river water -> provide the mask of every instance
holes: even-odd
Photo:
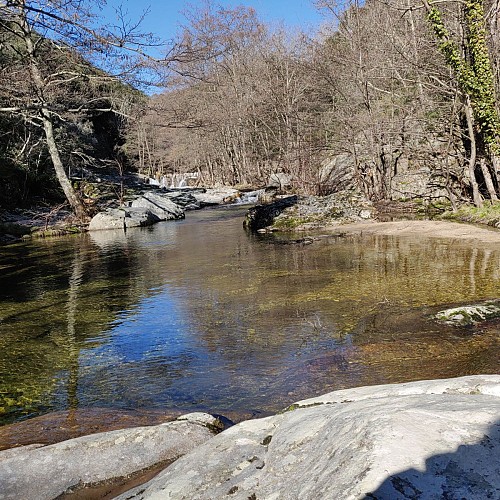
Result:
[[[122,232],[108,231],[15,244],[0,249],[0,423],[10,423],[51,412],[70,410],[150,410],[187,412],[201,410],[224,414],[261,415],[280,410],[298,400],[341,388],[498,371],[500,323],[493,321],[471,329],[438,325],[431,316],[444,307],[498,297],[500,293],[500,251],[492,247],[479,247],[450,240],[373,236],[340,236],[321,239],[309,245],[289,244],[278,236],[251,235],[242,230],[243,208],[228,208],[187,213],[187,220],[161,223],[153,227]]]

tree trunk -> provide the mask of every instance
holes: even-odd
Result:
[[[497,202],[498,199],[491,175],[487,164],[485,158],[480,158],[480,164],[482,172],[485,182],[490,198],[492,202]]]
[[[42,109],[42,117],[45,135],[49,152],[57,178],[69,203],[78,219],[83,222],[87,217],[87,215],[83,203],[76,193],[65,171],[54,136],[53,125],[47,110]]]
[[[473,192],[473,198],[474,204],[478,207],[482,207],[482,198],[479,189],[475,173],[476,157],[476,143],[474,131],[473,110],[468,96],[465,105],[465,111],[467,122],[468,130],[470,141],[470,149],[471,149],[469,161],[469,177]]]
[[[73,188],[64,168],[55,139],[54,134],[52,118],[47,106],[47,102],[44,93],[46,87],[35,56],[35,45],[32,39],[31,31],[26,19],[26,14],[23,7],[20,7],[20,23],[23,31],[24,41],[29,59],[29,69],[40,106],[40,115],[43,125],[48,148],[49,152],[57,178],[69,203],[78,219],[83,222],[87,217],[86,211],[82,201]]]

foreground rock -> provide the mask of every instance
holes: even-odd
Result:
[[[342,390],[296,404],[283,414],[263,419],[244,422],[220,434],[177,461],[150,482],[119,497],[123,499],[212,499],[217,498],[244,499],[388,499],[480,499],[500,497],[500,475],[498,458],[500,454],[500,376],[474,376],[464,378]]]
[[[65,493],[88,484],[94,484],[116,480],[146,469],[158,463],[170,463],[212,437],[219,422],[216,418],[206,414],[197,413],[183,416],[176,421],[150,427],[141,427],[86,436],[47,446],[40,447],[33,445],[0,452],[0,500],[12,499],[35,500],[54,499]]]

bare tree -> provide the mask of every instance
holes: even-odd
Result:
[[[58,181],[78,219],[82,220],[86,218],[85,206],[69,179],[63,160],[58,142],[58,124],[73,119],[88,109],[117,112],[102,95],[102,82],[135,76],[143,61],[145,47],[154,42],[152,38],[139,32],[138,25],[129,23],[121,15],[118,25],[99,26],[98,9],[106,4],[104,0],[95,2],[78,0],[53,1],[1,0],[0,5],[0,26],[3,49],[9,57],[2,61],[2,74],[12,82],[0,95],[0,112],[20,116],[25,122],[42,129],[48,150]],[[82,99],[82,95],[88,98],[88,86],[95,88],[94,97],[89,100]],[[114,72],[110,71],[111,67],[110,60],[114,61]]]

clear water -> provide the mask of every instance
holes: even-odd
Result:
[[[482,373],[497,373],[499,355],[499,322],[489,322],[478,327],[457,329],[436,324],[430,316],[443,307],[500,296],[500,251],[493,247],[479,247],[454,241],[406,237],[354,236],[324,238],[309,245],[282,244],[276,237],[248,235],[242,228],[244,208],[189,212],[187,219],[123,233],[110,231],[17,244],[0,248],[0,423],[7,423],[55,411],[73,409],[163,410],[264,413],[277,411],[298,400],[345,387]]]

